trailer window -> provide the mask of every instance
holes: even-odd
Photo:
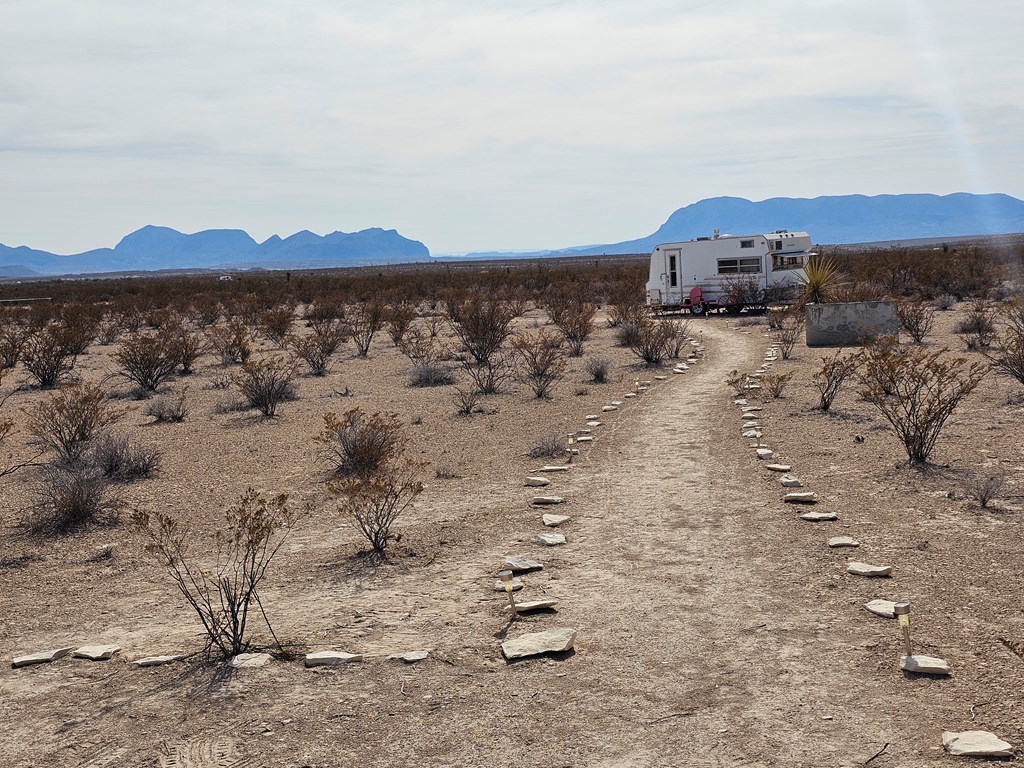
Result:
[[[718,259],[718,274],[742,274],[761,273],[761,258],[753,258],[729,259]]]
[[[677,287],[677,256],[673,254],[669,256],[669,267],[670,287]]]
[[[754,240],[741,240],[740,244],[741,248],[754,248]]]

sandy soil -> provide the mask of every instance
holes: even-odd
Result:
[[[298,659],[226,674],[223,665],[198,659],[143,671],[127,663],[140,656],[198,650],[197,624],[163,571],[142,552],[142,539],[124,524],[53,540],[30,539],[19,526],[30,492],[31,472],[6,479],[0,491],[0,656],[64,645],[116,642],[124,651],[110,663],[71,660],[0,673],[0,763],[12,766],[809,766],[923,766],[955,764],[941,749],[942,730],[988,729],[1023,746],[1021,635],[1019,472],[1023,470],[1015,429],[1022,406],[1006,402],[1020,388],[992,375],[950,423],[934,458],[944,465],[922,473],[901,466],[901,446],[848,385],[828,415],[812,410],[816,394],[808,385],[820,353],[800,347],[775,369],[797,373],[782,399],[763,402],[764,438],[840,519],[832,523],[805,523],[740,435],[738,410],[723,380],[731,369],[756,369],[769,343],[761,326],[710,317],[691,326],[707,347],[704,359],[684,375],[673,375],[603,418],[595,438],[548,490],[565,497],[567,545],[544,549],[528,542],[543,526],[522,479],[541,463],[525,455],[540,435],[583,428],[583,417],[630,390],[638,369],[603,326],[586,352],[614,360],[613,384],[588,385],[577,359],[551,401],[535,401],[523,387],[484,401],[490,412],[467,419],[454,416],[453,387],[420,390],[406,387],[407,362],[381,337],[366,361],[343,354],[328,379],[300,381],[300,397],[271,422],[214,408],[231,394],[208,387],[222,371],[209,360],[188,383],[193,413],[182,425],[151,425],[131,401],[119,427],[165,451],[161,477],[123,488],[124,505],[175,512],[207,532],[247,485],[288,493],[308,510],[275,563],[264,598],[278,634]],[[389,563],[373,567],[355,554],[363,545],[326,495],[314,442],[324,411],[394,410],[408,426],[412,456],[429,462],[428,489],[399,525],[403,538]],[[912,600],[917,649],[949,660],[955,674],[948,681],[900,673],[897,624],[866,613],[861,604],[875,597]],[[521,598],[559,597],[558,611],[507,620],[493,574],[508,553],[540,559],[546,569],[526,576]],[[577,629],[575,653],[506,664],[499,650],[501,639],[555,626]],[[1007,474],[1011,487],[993,510],[963,497],[963,473],[981,466]],[[333,669],[303,669],[300,653],[329,648],[365,654],[365,662]],[[870,580],[845,575],[847,558],[895,565],[892,579]],[[96,380],[112,369],[108,349],[94,346],[82,360],[83,376]],[[386,660],[386,654],[421,648],[432,654],[414,666]],[[859,550],[829,550],[826,539],[843,533],[861,540]],[[949,332],[957,313],[945,313],[935,342],[959,343]],[[10,402],[27,408],[43,394],[20,391]],[[111,559],[90,558],[104,544],[115,545]],[[520,322],[528,329],[544,320],[535,310]]]

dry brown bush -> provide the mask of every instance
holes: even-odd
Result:
[[[347,335],[351,337],[356,346],[357,356],[362,357],[367,357],[371,343],[376,333],[383,327],[385,319],[385,306],[374,299],[346,311],[345,326]]]
[[[397,519],[425,488],[417,476],[423,465],[407,462],[397,465],[387,463],[369,477],[359,476],[334,481],[329,484],[330,491],[341,499],[339,511],[354,520],[359,530],[369,543],[377,556],[384,557],[389,541],[400,541],[400,534],[393,534],[392,529]]]
[[[853,374],[859,365],[860,359],[859,355],[854,355],[842,357],[842,352],[838,351],[829,357],[822,357],[822,368],[812,376],[812,381],[820,393],[819,404],[819,409],[824,412],[829,411],[832,403],[842,385],[849,376]]]
[[[28,414],[28,429],[40,446],[55,453],[59,461],[66,463],[75,463],[85,452],[88,442],[104,428],[115,422],[122,415],[112,408],[103,389],[93,384],[82,384],[69,387],[54,393],[47,399],[36,404]]]
[[[68,344],[64,335],[57,325],[49,325],[31,334],[26,340],[22,355],[22,361],[26,370],[35,380],[39,387],[46,389],[56,386],[73,368],[76,356]]]
[[[783,359],[789,359],[793,349],[804,328],[805,318],[802,310],[798,308],[783,313],[780,325],[774,332],[774,340],[778,342],[781,355]]]
[[[478,292],[467,299],[449,304],[448,315],[451,328],[467,352],[478,365],[487,365],[498,352],[512,333],[511,324],[515,316],[513,309],[504,301],[482,297]]]
[[[649,367],[660,366],[669,352],[669,346],[672,342],[676,332],[674,327],[668,324],[655,322],[646,316],[642,321],[635,323],[635,334],[629,338],[629,349]]]
[[[264,360],[245,362],[235,377],[235,382],[249,406],[258,409],[266,418],[274,418],[279,405],[283,402],[296,399],[297,395],[293,382],[297,374],[296,362],[280,357],[273,357]]]
[[[909,334],[915,343],[921,344],[933,327],[935,308],[920,297],[897,302],[897,315],[900,327]]]
[[[289,344],[292,351],[297,357],[305,362],[313,376],[322,376],[326,374],[329,366],[331,357],[345,340],[345,333],[337,320],[330,320],[314,326],[312,333],[305,336],[290,336]]]
[[[316,439],[323,447],[321,452],[333,476],[337,478],[357,477],[368,478],[377,472],[386,464],[400,458],[408,441],[401,431],[401,423],[394,413],[375,413],[369,416],[359,408],[347,410],[340,418],[330,411],[324,415],[324,428]]]
[[[561,378],[566,366],[565,354],[562,348],[562,339],[542,329],[536,334],[522,334],[514,338],[511,343],[513,352],[521,364],[523,380],[529,385],[538,399],[548,398],[551,386]]]
[[[179,351],[172,338],[162,331],[154,335],[144,334],[133,334],[122,341],[114,357],[121,369],[121,375],[133,382],[144,391],[152,392],[173,375],[179,364]]]
[[[795,372],[784,373],[770,372],[764,374],[760,381],[766,392],[776,399],[781,398],[785,388],[794,376]]]
[[[221,326],[214,326],[207,329],[207,335],[211,347],[219,357],[222,365],[243,364],[249,360],[253,352],[251,331],[246,324],[237,318],[233,318]]]
[[[569,355],[573,357],[579,357],[583,355],[584,344],[593,331],[593,320],[596,313],[596,306],[587,302],[573,301],[563,305],[557,320],[552,315],[552,320],[561,332],[569,346]]]

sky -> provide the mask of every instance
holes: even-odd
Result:
[[[321,234],[381,227],[424,242],[434,254],[484,250],[527,250],[619,241],[651,234],[675,209],[708,197],[727,195],[756,199],[847,194],[1001,192],[1024,198],[1024,4],[1016,0],[674,0],[567,0],[499,2],[492,0],[280,1],[0,0],[0,243],[67,253],[108,246],[147,223],[191,232],[212,228],[243,228],[258,240],[307,229]]]

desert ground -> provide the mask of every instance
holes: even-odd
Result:
[[[7,766],[135,766],[206,768],[230,766],[777,766],[898,768],[969,764],[943,752],[942,731],[991,730],[1016,747],[1015,766],[1024,747],[1024,590],[1021,585],[1021,386],[993,371],[951,417],[926,470],[909,468],[900,442],[849,380],[828,413],[819,412],[811,379],[826,351],[797,347],[772,370],[795,373],[780,398],[759,397],[762,439],[838,521],[806,522],[741,434],[740,410],[725,380],[733,370],[754,371],[772,343],[763,317],[695,317],[688,331],[704,351],[685,373],[642,367],[598,314],[595,334],[545,401],[519,383],[483,400],[484,413],[457,417],[453,387],[409,388],[409,363],[382,333],[362,360],[346,345],[327,377],[299,379],[299,396],[271,420],[221,406],[235,394],[212,386],[224,369],[209,355],[170,388],[188,387],[189,416],[181,424],[153,424],[142,403],[123,398],[117,430],[163,451],[159,476],[120,487],[120,519],[54,538],[34,536],[23,525],[35,482],[31,467],[0,480],[0,657],[66,646],[115,643],[122,651],[105,663],[65,657],[49,664],[0,670],[0,764]],[[229,670],[218,657],[204,658],[202,628],[127,516],[135,508],[175,514],[208,538],[227,508],[248,488],[286,494],[302,514],[270,570],[262,598],[283,651],[262,624],[254,624],[254,642],[277,658],[265,668]],[[402,536],[383,563],[361,555],[365,543],[324,486],[325,467],[314,440],[326,413],[356,408],[397,413],[428,487],[395,526]],[[603,423],[544,491],[566,499],[555,509],[537,509],[523,480],[552,459],[530,459],[529,450],[546,434],[576,432],[596,412]],[[944,658],[954,670],[948,679],[902,673],[898,624],[865,611],[866,601],[910,600],[915,651]],[[518,599],[558,598],[557,609],[510,620],[495,575],[508,554],[538,559],[545,569],[526,574]],[[574,651],[507,663],[500,650],[502,640],[561,626],[576,630]],[[77,363],[76,374],[117,387],[111,348],[93,344]],[[940,314],[925,346],[973,357],[953,329],[966,304]],[[28,456],[23,412],[47,394],[26,388],[9,398],[16,455]],[[1005,475],[1005,490],[985,509],[966,493],[972,472]],[[546,510],[568,515],[561,547],[532,544]],[[364,656],[358,663],[307,670],[302,655],[331,648]],[[609,384],[589,383],[582,365],[596,355],[613,361]],[[850,559],[894,566],[888,579],[847,575]],[[136,668],[131,660],[158,654],[190,654],[165,667]],[[528,331],[548,324],[544,310],[531,309],[516,322]],[[430,655],[412,665],[386,658],[389,654],[422,649]],[[858,549],[829,549],[829,537],[857,538]],[[652,383],[639,397],[624,399],[638,377]]]

